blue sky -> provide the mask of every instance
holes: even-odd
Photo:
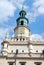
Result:
[[[21,11],[22,7],[22,5],[24,5],[24,9],[27,13],[26,17],[29,19],[29,23],[28,26],[30,27],[32,34],[31,39],[38,39],[36,40],[40,39],[44,39],[44,0],[0,0],[0,43],[3,39],[4,40],[6,32],[9,32],[11,38],[14,32],[14,28],[16,25],[16,20],[19,16],[19,12]]]

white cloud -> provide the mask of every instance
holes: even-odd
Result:
[[[0,0],[0,22],[7,21],[9,17],[14,16],[14,11],[15,13],[16,9],[19,9],[17,8],[21,9],[23,4],[25,1],[26,0],[19,0],[21,1],[17,0]],[[24,4],[24,8],[27,8],[26,4],[25,6]]]
[[[9,1],[5,0],[0,0],[0,22],[8,20],[8,17],[10,17],[14,15],[14,10],[16,9]]]
[[[37,14],[38,13],[33,12],[32,14],[32,12],[28,12],[26,17],[29,19],[29,23],[35,22]]]
[[[13,32],[14,30],[14,25],[13,27],[1,28],[0,29],[0,39],[4,39],[7,32],[10,33],[10,31]],[[10,36],[10,35],[9,34],[9,36]]]
[[[36,10],[37,8],[38,14],[44,14],[44,0],[35,0],[34,4],[33,2],[33,6]]]
[[[41,34],[41,35],[44,40],[44,33]]]
[[[39,41],[43,39],[41,35],[37,34],[33,34],[30,36],[30,40],[34,41],[38,41],[39,39]]]
[[[4,39],[5,35],[8,30],[7,28],[0,28],[0,39]]]
[[[33,4],[32,2],[32,7],[28,9],[28,13],[27,16],[29,20],[30,23],[35,22],[36,22],[36,20],[37,16],[42,15],[44,15],[44,0],[34,0]]]
[[[44,14],[44,7],[42,6],[41,5],[38,9],[38,13],[40,14]]]
[[[8,0],[13,3],[17,3],[24,4],[22,3],[26,0]]]
[[[44,0],[35,0],[33,4],[35,6],[33,7],[44,6]]]
[[[23,5],[24,5],[24,10],[25,9],[29,8],[28,7],[26,4],[25,6],[24,3],[26,0],[10,0],[11,3],[15,5],[13,6],[16,6],[16,8],[21,9]]]

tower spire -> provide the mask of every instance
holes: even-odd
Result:
[[[24,9],[24,5],[22,5],[22,11]]]
[[[6,32],[5,39],[9,39],[9,32]]]
[[[18,17],[16,21],[17,21],[17,27],[14,29],[15,33],[15,37],[17,37],[18,39],[18,37],[22,38],[29,37],[30,31],[30,29],[28,27],[28,22],[29,22],[27,17],[26,19],[26,11],[24,10],[24,6],[22,4],[22,9],[19,13],[20,16]]]

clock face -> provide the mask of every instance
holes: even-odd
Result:
[[[24,34],[25,30],[25,29],[21,27],[20,29],[19,27],[18,33],[20,34]]]

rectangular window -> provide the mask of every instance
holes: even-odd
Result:
[[[42,62],[35,62],[36,65],[41,65]]]
[[[15,63],[13,62],[9,62],[9,65],[15,65]]]
[[[21,25],[23,25],[23,23],[25,22],[21,21]]]
[[[35,65],[39,65],[41,64],[37,64]]]
[[[9,63],[9,65],[13,65],[13,63]]]
[[[25,65],[26,62],[20,62],[20,65]]]
[[[23,63],[21,63],[21,65],[26,65]]]

